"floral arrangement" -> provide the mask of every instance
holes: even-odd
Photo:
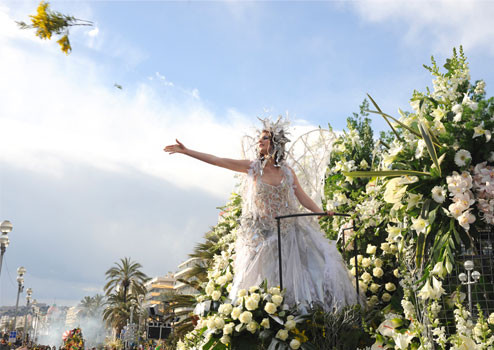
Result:
[[[362,165],[341,167],[338,186],[343,189],[343,195],[353,199],[347,209],[354,212],[356,223],[355,235],[360,243],[359,254],[349,258],[350,266],[357,266],[360,273],[359,286],[367,293],[369,305],[382,311],[373,324],[366,325],[368,332],[376,338],[375,348],[421,349],[448,348],[458,349],[469,341],[476,346],[468,348],[488,349],[492,344],[492,327],[486,315],[480,309],[477,323],[473,322],[458,300],[454,311],[457,333],[448,336],[438,316],[441,311],[440,298],[453,299],[462,293],[455,291],[451,296],[443,289],[442,280],[453,270],[456,254],[464,247],[472,249],[479,230],[493,224],[493,187],[494,143],[490,140],[494,128],[494,99],[485,99],[485,84],[482,80],[470,85],[470,75],[465,56],[460,48],[444,65],[446,72],[442,72],[433,58],[431,66],[425,66],[434,76],[433,89],[423,93],[414,91],[411,101],[412,113],[400,111],[400,118],[395,118],[383,112],[374,100],[368,96],[376,109],[368,112],[381,115],[389,124],[393,134],[383,135],[372,152],[372,161],[368,170]],[[365,187],[358,189],[352,188],[352,181],[360,178],[369,179]],[[346,133],[340,144],[355,144],[356,137]],[[334,220],[329,229],[339,227],[342,223]],[[327,203],[331,204],[334,198],[328,197]]]
[[[75,328],[65,333],[64,334],[64,345],[65,349],[70,350],[84,350],[84,341],[81,330],[80,328]]]

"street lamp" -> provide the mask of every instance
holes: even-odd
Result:
[[[23,341],[26,345],[27,337],[27,313],[28,315],[31,300],[32,290],[33,289],[29,288],[26,291],[26,302],[27,300],[26,307],[26,312],[24,320],[24,339]]]
[[[464,264],[465,269],[467,272],[467,274],[464,273],[460,273],[458,277],[463,285],[467,285],[468,290],[468,294],[469,306],[470,314],[472,315],[473,308],[472,304],[471,285],[475,283],[477,283],[480,278],[480,274],[477,270],[472,272],[474,265],[473,261],[469,260],[467,260]]]
[[[16,322],[18,311],[18,306],[20,294],[21,294],[24,288],[24,274],[26,273],[26,269],[22,266],[20,266],[17,270],[18,278],[17,276],[18,288],[16,303],[14,321],[13,330],[17,329],[16,328]]]
[[[4,220],[0,225],[1,236],[0,237],[0,275],[1,273],[2,265],[3,261],[3,257],[7,247],[8,247],[9,243],[8,233],[12,232],[13,226],[10,221],[6,220]]]

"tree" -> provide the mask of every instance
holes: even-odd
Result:
[[[80,301],[79,306],[82,310],[81,311],[81,316],[88,318],[100,317],[104,303],[104,296],[97,293],[94,297],[86,296]]]
[[[127,299],[131,294],[136,300],[139,295],[143,295],[146,293],[146,289],[144,285],[149,279],[147,275],[141,271],[142,265],[136,262],[132,262],[130,258],[124,257],[118,262],[105,273],[107,281],[108,281],[104,287],[105,292],[108,297],[113,293],[113,294],[122,292],[122,300],[125,305]]]
[[[135,298],[131,296],[130,299],[126,297],[123,290],[119,290],[107,295],[107,299],[105,303],[105,308],[103,311],[103,319],[110,328],[115,328],[118,335],[121,330],[126,324],[130,316],[130,309],[136,302]]]
[[[31,24],[27,24],[22,21],[17,21],[17,23],[21,29],[36,29],[36,36],[42,39],[46,40],[46,39],[50,40],[53,34],[57,35],[61,35],[60,39],[56,41],[60,46],[63,52],[68,55],[72,50],[72,49],[69,39],[69,28],[73,26],[90,26],[94,25],[91,21],[83,20],[57,12],[52,11],[49,7],[49,3],[42,0],[38,6],[36,15],[30,15],[31,20]]]

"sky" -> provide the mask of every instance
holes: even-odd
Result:
[[[225,157],[240,158],[240,138],[259,127],[257,116],[288,114],[297,132],[319,126],[344,130],[347,117],[357,110],[368,92],[388,114],[397,115],[397,109],[410,110],[408,101],[413,91],[432,86],[430,74],[421,65],[430,63],[431,54],[441,63],[461,44],[470,62],[472,80],[485,79],[489,96],[494,79],[492,64],[494,56],[494,1],[154,1],[50,1],[51,9],[95,23],[90,27],[72,27],[69,33],[73,51],[69,56],[62,53],[54,40],[39,40],[32,31],[20,30],[14,21],[25,20],[36,11],[38,1],[0,0],[0,220],[10,220],[14,226],[0,276],[0,305],[14,305],[17,291],[16,268],[26,267],[25,286],[33,288],[33,296],[39,302],[74,305],[85,296],[102,293],[106,271],[121,258],[128,257],[142,264],[144,272],[152,277],[175,271],[218,218],[218,207],[226,203],[238,180],[232,173],[180,155],[167,155],[161,150],[177,138],[189,148]],[[375,131],[388,130],[379,116],[371,117]]]

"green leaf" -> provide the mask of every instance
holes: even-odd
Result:
[[[217,340],[213,337],[204,345],[203,345],[202,349],[205,350],[209,350]]]
[[[425,233],[419,233],[417,240],[416,249],[416,266],[419,267],[421,266],[425,250],[425,247],[426,237]]]
[[[387,171],[360,171],[346,172],[342,172],[342,174],[348,177],[391,177],[407,175],[412,175],[419,176],[423,175],[430,176],[430,173],[410,170],[391,170]]]
[[[427,219],[429,215],[429,209],[431,202],[431,200],[427,198],[423,205],[421,212],[421,215],[422,219],[427,220]]]
[[[428,127],[421,122],[419,124],[419,129],[421,133],[423,139],[425,143],[430,156],[435,166],[439,173],[439,176],[441,176],[441,168],[438,159],[435,147],[431,137],[431,134]]]
[[[367,95],[377,110],[379,114],[383,117],[390,127],[396,136],[400,141],[404,141],[402,139],[391,123],[389,121],[386,114],[382,112],[382,111],[380,108],[371,96],[367,93]]]

